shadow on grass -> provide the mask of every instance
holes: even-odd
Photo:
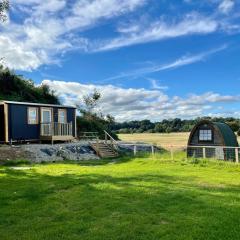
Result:
[[[131,176],[115,176],[97,173],[87,174],[65,174],[58,176],[39,174],[33,169],[29,171],[19,171],[7,169],[1,169],[0,182],[1,193],[0,198],[0,234],[3,239],[16,239],[16,233],[19,239],[92,239],[225,239],[240,239],[239,224],[240,207],[239,202],[240,190],[238,186],[205,186],[199,185],[196,177],[186,177],[157,174],[146,174]]]

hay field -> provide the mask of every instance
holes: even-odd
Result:
[[[167,134],[163,133],[142,133],[138,134],[120,134],[118,135],[120,139],[124,141],[137,142],[143,142],[153,144],[164,147],[165,148],[169,148],[170,146],[179,147],[186,146],[187,144],[188,138],[190,133],[171,133]]]
[[[123,141],[136,142],[143,142],[153,144],[164,147],[164,148],[168,149],[172,146],[175,148],[180,148],[186,146],[188,141],[189,135],[190,133],[186,132],[188,133],[168,133],[170,134],[164,133],[154,133],[126,134],[118,134],[119,138]],[[238,141],[240,144],[240,137],[238,137]]]

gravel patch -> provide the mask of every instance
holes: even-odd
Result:
[[[75,143],[53,144],[55,145],[43,144],[34,144],[22,145],[21,147],[24,151],[28,152],[31,157],[31,161],[36,162],[51,162],[55,161],[72,160],[78,161],[83,160],[95,160],[99,159],[99,158],[94,151],[87,142],[75,142]]]

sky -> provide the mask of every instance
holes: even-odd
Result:
[[[189,119],[204,116],[223,116],[240,117],[240,0],[86,0],[11,0],[11,8],[6,22],[0,24],[0,56],[4,58],[2,63],[6,66],[20,74],[34,81],[36,85],[47,84],[54,90],[61,100],[62,104],[71,105],[81,104],[84,95],[91,94],[96,88],[102,95],[100,110],[105,114],[111,114],[119,121],[123,121],[149,119],[153,121],[159,121],[170,118],[178,118]]]

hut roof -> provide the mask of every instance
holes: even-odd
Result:
[[[211,123],[213,124],[218,128],[222,135],[226,146],[237,146],[238,148],[238,144],[237,139],[235,134],[228,124],[220,122],[215,122]]]
[[[237,138],[235,134],[228,124],[221,122],[214,122],[207,120],[203,120],[198,123],[197,123],[191,132],[188,142],[188,145],[191,145],[191,141],[194,134],[200,126],[204,125],[206,124],[214,127],[220,134],[222,139],[222,143],[227,147],[236,147],[240,146],[238,144]]]

